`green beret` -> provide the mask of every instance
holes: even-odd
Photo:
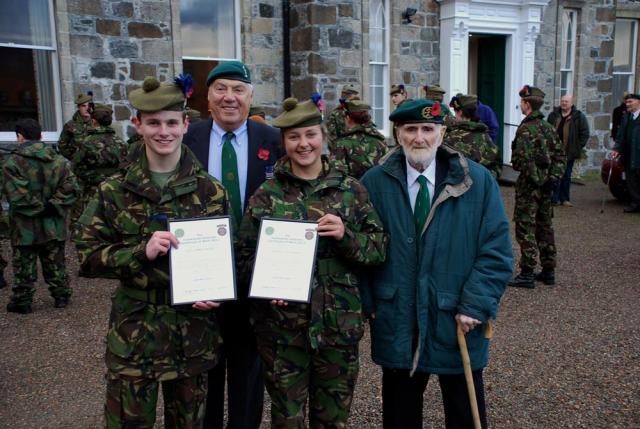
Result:
[[[112,108],[109,105],[96,103],[94,106],[93,111],[93,113],[100,112],[106,112],[110,114],[114,113],[113,112]]]
[[[174,83],[166,83],[162,84],[154,77],[148,77],[144,80],[142,88],[132,91],[129,95],[129,100],[132,106],[138,111],[151,113],[165,110],[170,111],[184,111],[186,99],[182,89]]]
[[[239,61],[229,61],[227,62],[223,62],[217,65],[208,75],[206,82],[206,86],[209,87],[212,82],[220,78],[240,81],[251,84],[251,77],[249,69],[245,65],[245,64]]]
[[[405,88],[405,87],[403,84],[395,85],[396,84],[392,85],[390,92],[391,97],[392,96],[396,94],[402,94],[406,93]]]
[[[344,86],[343,84],[341,91],[341,95],[357,95],[360,93],[359,92],[353,84],[345,84]]]
[[[75,100],[75,104],[78,105],[93,101],[92,100],[92,96],[91,94],[79,93],[76,98]]]
[[[543,98],[545,97],[545,93],[540,89],[529,85],[525,85],[519,92],[519,96],[522,98],[530,97],[533,96]]]
[[[249,113],[248,115],[251,116],[258,115],[264,117],[266,116],[266,113],[264,107],[255,105],[251,105],[253,106],[250,106]]]
[[[640,100],[640,94],[634,93],[628,93],[630,94],[625,95],[624,99],[626,100],[629,99],[633,99]]]
[[[322,124],[322,114],[315,103],[310,99],[300,102],[295,98],[288,98],[284,100],[282,105],[284,112],[274,119],[272,123],[273,126],[282,129],[299,128]]]
[[[361,112],[368,111],[371,109],[370,108],[369,104],[368,104],[363,101],[358,99],[354,99],[354,100],[347,101],[346,100],[345,105],[347,112]]]
[[[389,120],[397,124],[410,123],[430,123],[443,124],[445,119],[449,114],[449,109],[444,105],[436,101],[425,99],[414,100],[406,101],[397,107],[397,109],[389,116]]]

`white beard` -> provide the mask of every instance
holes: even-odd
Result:
[[[440,135],[437,142],[433,145],[425,149],[416,149],[402,145],[403,151],[407,160],[411,165],[420,166],[425,169],[432,163],[436,156],[437,150],[440,145],[442,141],[442,137]]]

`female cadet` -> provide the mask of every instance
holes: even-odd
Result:
[[[370,106],[362,101],[358,100],[350,100],[343,104],[346,115],[347,131],[332,144],[331,155],[337,167],[342,169],[349,175],[358,179],[363,176],[366,171],[378,163],[381,158],[387,153],[387,147],[384,142],[385,138],[375,127],[371,121]]]
[[[252,305],[252,320],[257,335],[258,349],[264,363],[265,384],[272,400],[271,415],[273,428],[305,428],[305,405],[308,397],[310,427],[346,427],[358,370],[358,343],[363,334],[363,319],[356,272],[359,266],[379,264],[385,260],[386,239],[379,218],[370,204],[366,190],[359,182],[335,168],[321,153],[326,140],[326,132],[322,125],[322,116],[312,99],[302,102],[290,97],[283,102],[284,112],[273,121],[273,125],[281,129],[286,155],[276,163],[273,179],[265,181],[251,198],[239,231],[239,258],[243,273],[249,272],[254,257],[260,221],[265,216],[279,218],[316,221],[319,238],[310,304],[279,301],[254,301]]]
[[[459,94],[453,97],[449,105],[454,109],[457,120],[448,122],[447,125],[447,130],[444,137],[443,143],[461,153],[466,157],[481,164],[489,170],[495,179],[498,177],[501,171],[501,165],[498,150],[488,133],[488,127],[479,120],[477,116],[477,97],[473,95],[465,95]]]

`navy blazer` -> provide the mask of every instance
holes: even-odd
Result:
[[[280,143],[281,139],[279,130],[270,126],[253,121],[249,119],[247,123],[248,143],[249,141],[247,177],[245,193],[245,199],[243,207],[247,207],[249,199],[266,179],[266,166],[273,166],[283,153]],[[182,142],[188,146],[206,169],[208,168],[210,136],[213,121],[211,117],[207,120],[203,120],[189,126],[188,130]],[[266,149],[269,157],[265,160],[258,157],[259,149]]]

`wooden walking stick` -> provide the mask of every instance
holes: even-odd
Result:
[[[469,355],[464,332],[459,322],[457,325],[457,339],[463,363],[465,377],[474,424],[474,429],[482,429],[480,421],[479,413],[476,396]]]

